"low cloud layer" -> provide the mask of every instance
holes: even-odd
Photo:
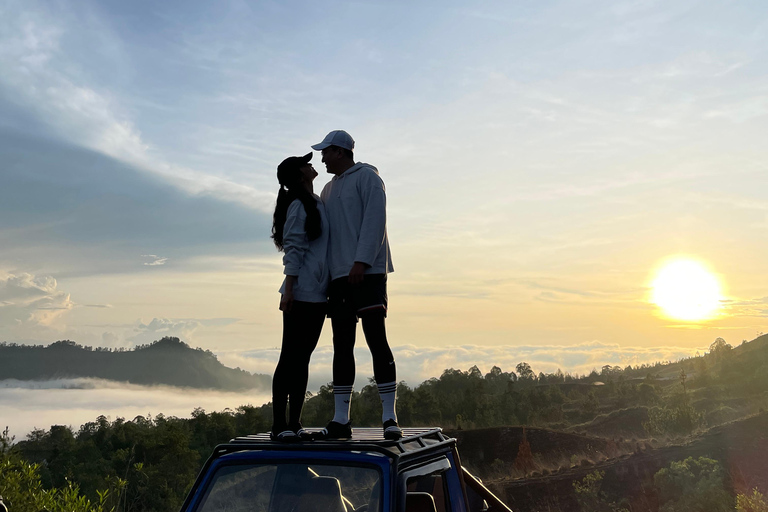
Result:
[[[403,380],[413,387],[432,377],[439,377],[444,370],[450,368],[466,370],[475,365],[485,374],[495,365],[506,371],[514,371],[515,366],[522,361],[529,363],[535,372],[550,373],[560,369],[564,372],[586,374],[607,364],[625,366],[676,360],[696,354],[696,349],[670,346],[644,347],[624,347],[617,344],[592,342],[577,345],[509,346],[488,347],[472,345],[441,347],[418,347],[410,344],[392,347],[397,364],[398,380]],[[227,366],[237,366],[252,372],[272,374],[279,356],[278,348],[251,351],[220,353],[219,360]],[[325,345],[317,348],[312,357],[311,366],[310,389],[315,390],[332,380],[332,346]],[[364,345],[355,349],[357,368],[356,389],[368,384],[368,378],[372,376],[372,364],[369,352]]]
[[[76,430],[86,422],[93,421],[101,414],[112,420],[122,417],[130,420],[139,415],[144,416],[162,414],[167,416],[188,417],[195,408],[201,407],[207,411],[221,411],[227,408],[234,409],[241,405],[260,405],[270,400],[269,394],[262,392],[233,393],[177,388],[162,386],[147,387],[119,383],[97,379],[61,379],[52,381],[33,382],[9,380],[0,381],[0,430],[9,427],[10,434],[21,440],[34,428],[48,429],[52,425],[70,425]]]

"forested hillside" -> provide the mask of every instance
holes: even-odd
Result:
[[[185,387],[226,390],[237,390],[258,388],[270,389],[272,376],[251,374],[246,371],[228,368],[218,361],[213,353],[199,349],[193,349],[177,338],[166,337],[151,344],[137,347],[131,350],[114,350],[82,346],[67,340],[54,343],[48,346],[28,346],[4,343],[0,345],[0,379],[37,380],[46,380],[58,378],[83,377],[98,378],[144,385],[155,385],[160,384]]]

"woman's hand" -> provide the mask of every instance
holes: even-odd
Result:
[[[286,276],[284,292],[281,296],[281,299],[279,308],[281,311],[288,312],[292,309],[294,300],[293,288],[297,280],[297,276],[292,276],[288,275],[290,276]]]
[[[292,308],[294,300],[293,293],[283,293],[281,297],[279,309],[284,312],[290,312]]]

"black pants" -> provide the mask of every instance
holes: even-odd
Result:
[[[273,402],[273,419],[275,428],[283,430],[286,426],[286,408],[290,400],[290,416],[288,425],[299,423],[307,389],[310,357],[318,342],[325,318],[327,308],[326,303],[294,302],[290,312],[283,312],[283,333],[280,357],[273,378],[272,388]]]
[[[376,310],[360,315],[366,342],[372,354],[374,374],[377,383],[387,383],[396,381],[396,369],[393,355],[387,341],[385,323],[386,310]],[[356,340],[357,317],[353,314],[339,315],[332,317],[334,355],[333,360],[333,383],[337,386],[353,385],[355,378],[355,369],[354,348]]]

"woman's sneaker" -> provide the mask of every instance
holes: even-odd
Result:
[[[396,420],[390,419],[383,423],[383,434],[385,439],[392,440],[397,440],[403,437],[403,433]]]
[[[318,437],[321,439],[335,439],[352,438],[352,430],[351,421],[345,424],[342,424],[331,420],[326,427],[320,432]]]
[[[291,425],[290,430],[293,431],[300,441],[309,441],[314,440],[314,435],[310,432],[306,430],[302,427],[301,422],[296,424]]]
[[[272,441],[283,442],[298,442],[299,438],[296,433],[291,430],[287,428],[279,430],[273,427],[272,431],[270,433],[270,438]]]

